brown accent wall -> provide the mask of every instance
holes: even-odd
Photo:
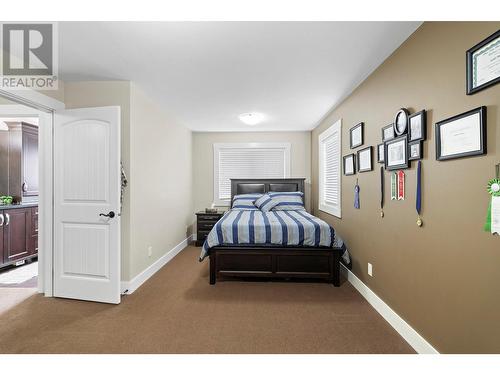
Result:
[[[500,162],[500,84],[468,97],[465,93],[465,51],[500,28],[500,22],[431,22],[425,23],[312,132],[312,177],[313,207],[316,215],[331,223],[348,244],[353,260],[353,272],[441,353],[500,353],[500,237],[483,232],[489,197],[486,191],[487,180],[494,177],[494,164]],[[342,176],[342,220],[318,210],[318,135],[338,119],[342,118],[342,155],[349,154],[349,128],[361,121],[365,122],[365,146],[381,144],[381,127],[390,124],[399,107],[409,108],[412,113],[425,108],[428,112],[427,140],[424,144],[424,158],[422,164],[423,227],[417,228],[415,206],[416,162],[406,171],[406,201],[390,201],[390,175],[385,171],[385,218],[379,216],[379,166],[374,159],[374,171],[350,176]],[[435,160],[434,123],[482,105],[487,106],[488,138],[488,155],[440,162]],[[361,210],[353,209],[355,179],[359,178]],[[373,278],[367,275],[367,262],[373,263]]]

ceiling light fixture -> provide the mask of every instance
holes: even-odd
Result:
[[[264,115],[260,113],[244,113],[238,116],[240,120],[244,123],[248,125],[256,125],[264,120]]]

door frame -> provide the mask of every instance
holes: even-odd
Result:
[[[38,268],[39,275],[38,280],[38,292],[43,294],[47,297],[53,297],[53,263],[54,211],[53,170],[54,166],[53,153],[53,147],[54,111],[65,109],[65,103],[33,90],[25,90],[15,91],[0,89],[0,96],[19,104],[0,106],[10,115],[22,117],[39,116],[39,174],[40,178],[39,189],[39,245]],[[19,103],[30,108],[20,107]]]

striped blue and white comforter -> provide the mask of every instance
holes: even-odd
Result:
[[[347,265],[351,264],[349,254],[343,241],[327,223],[303,210],[287,210],[263,212],[259,210],[245,210],[231,209],[215,225],[209,234],[203,246],[200,257],[200,262],[209,254],[210,248],[221,245],[233,244],[252,244],[259,245],[268,244],[290,246],[323,247],[339,247],[342,252],[342,260]]]

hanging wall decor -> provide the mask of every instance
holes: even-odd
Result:
[[[384,215],[383,209],[384,203],[384,168],[382,165],[380,168],[380,215],[383,219]]]
[[[382,128],[382,141],[385,142],[385,141],[393,139],[395,137],[394,128],[394,124],[390,124]]]
[[[357,178],[356,183],[354,190],[355,193],[354,198],[354,206],[356,209],[360,209],[360,197],[359,199],[360,188],[358,184],[358,180]]]
[[[411,160],[415,160],[422,159],[423,143],[422,141],[416,141],[414,142],[410,142],[408,145],[408,154],[409,152],[408,159]]]
[[[445,160],[487,154],[487,140],[486,142],[487,130],[486,120],[487,114],[487,107],[483,106],[435,123],[436,160],[440,161]]]
[[[410,142],[414,141],[423,140],[422,141],[426,139],[426,111],[422,110],[409,116],[409,120],[408,134],[409,136],[408,141]]]
[[[500,67],[498,61],[500,61],[500,29],[493,34],[470,49],[466,53],[466,75],[467,79],[466,92],[468,96],[481,90],[494,85],[500,82]]]
[[[384,158],[385,164],[385,168],[388,170],[392,170],[405,169],[409,167],[408,152],[408,147],[407,136],[405,135],[385,142],[385,154]]]
[[[391,173],[391,200],[396,200],[397,198],[397,173],[395,172],[393,173]]]
[[[372,164],[372,146],[368,146],[368,147],[362,149],[358,151],[357,152],[357,156],[358,172],[363,172],[372,171],[373,167]]]
[[[417,222],[417,226],[421,227],[423,223],[423,222],[420,216],[421,208],[421,162],[419,159],[417,166],[417,175],[416,196],[416,203],[417,219],[416,224]]]
[[[382,143],[377,145],[377,162],[383,164],[385,159],[385,154],[384,143]]]
[[[343,165],[344,175],[348,176],[349,175],[353,175],[357,172],[356,171],[355,154],[350,154],[343,157]]]
[[[364,134],[364,123],[360,122],[349,130],[350,134],[350,148],[352,149],[361,146],[364,142],[363,138]]]
[[[397,200],[404,200],[405,198],[405,173],[401,170],[397,172]]]
[[[394,123],[394,132],[396,136],[400,136],[407,133],[408,128],[408,124],[409,114],[408,110],[404,108],[402,108],[396,113]]]
[[[500,235],[500,164],[496,164],[496,178],[492,179],[488,182],[487,190],[491,197],[489,204],[487,217],[485,225],[484,230],[492,233]]]

